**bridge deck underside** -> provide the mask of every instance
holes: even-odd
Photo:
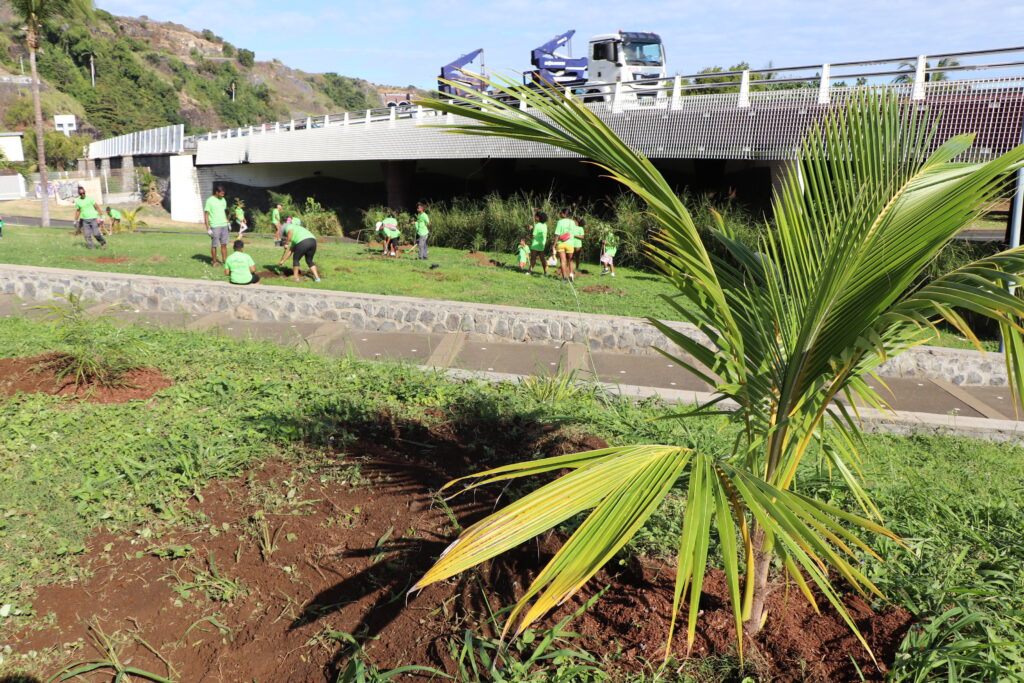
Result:
[[[738,106],[736,94],[695,95],[683,98],[674,109],[669,98],[640,99],[616,112],[609,103],[591,104],[602,119],[633,148],[654,159],[693,159],[793,160],[801,140],[813,123],[858,94],[859,88],[832,89],[830,104],[819,104],[817,89],[782,90],[751,93],[749,107]],[[269,131],[198,142],[197,165],[303,162],[505,158],[572,158],[570,153],[548,146],[524,141],[448,134],[435,125],[456,122],[452,117],[430,117],[287,131]],[[977,133],[975,144],[964,160],[981,161],[1001,154],[1020,142],[1024,118],[1024,83],[1017,79],[995,79],[987,81],[947,81],[927,84],[925,100],[912,101],[909,84],[887,87],[910,113],[925,117],[937,126],[937,142],[961,133]]]

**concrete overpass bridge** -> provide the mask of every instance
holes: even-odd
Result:
[[[850,86],[845,82],[878,83],[925,117],[937,122],[940,140],[965,132],[978,133],[976,143],[963,160],[981,161],[995,157],[1022,141],[1024,118],[1024,46],[997,50],[683,76],[644,84],[645,96],[621,83],[603,84],[599,100],[587,104],[624,140],[668,172],[695,178],[712,167],[719,172],[758,169],[774,184],[785,172],[807,128],[831,109],[844,104],[864,85]],[[217,181],[257,188],[272,188],[307,178],[327,178],[372,187],[394,205],[409,205],[416,197],[425,176],[458,178],[523,175],[577,175],[589,172],[564,150],[525,141],[454,135],[428,126],[454,123],[457,118],[414,106],[396,106],[357,113],[334,114],[242,127],[186,138],[181,126],[140,132],[90,144],[89,162],[116,168],[146,165],[170,180],[171,213],[175,220],[202,221],[202,202]],[[932,66],[932,60],[943,60],[944,66]]]

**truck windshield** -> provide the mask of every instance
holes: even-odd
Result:
[[[657,42],[634,42],[630,41],[623,44],[624,57],[628,65],[648,65],[661,66],[663,62],[662,47],[661,43]]]

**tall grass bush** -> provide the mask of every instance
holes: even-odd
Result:
[[[624,193],[595,200],[574,200],[560,195],[522,192],[506,197],[493,193],[479,199],[459,197],[432,205],[429,209],[431,220],[431,243],[437,246],[471,250],[481,243],[484,250],[508,253],[514,252],[521,239],[529,239],[535,211],[539,209],[548,215],[549,232],[553,228],[561,208],[569,208],[575,216],[585,218],[587,233],[582,254],[585,261],[596,262],[600,255],[600,238],[608,228],[616,231],[621,239],[616,263],[627,266],[644,266],[643,245],[657,229],[656,223],[633,196]],[[738,234],[754,243],[756,235],[762,228],[752,214],[732,202],[715,206],[706,198],[686,194],[687,204],[691,206],[701,225],[710,228],[712,224],[712,210],[719,212]],[[372,233],[375,225],[387,212],[387,207],[375,206],[365,211],[363,235]],[[413,239],[412,216],[397,215],[406,239]],[[708,247],[714,251],[719,246],[709,238]]]
[[[336,212],[321,205],[311,197],[307,197],[305,203],[300,206],[290,194],[268,191],[270,202],[271,210],[264,212],[254,210],[250,211],[253,221],[254,231],[260,233],[274,233],[274,227],[271,220],[272,208],[278,204],[282,205],[281,216],[282,222],[289,217],[299,217],[307,228],[316,235],[325,236],[343,236],[343,228]]]

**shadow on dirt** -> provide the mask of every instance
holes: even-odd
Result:
[[[369,414],[354,401],[339,399],[309,408],[303,415],[275,421],[266,429],[298,435],[291,440],[349,455],[325,466],[325,472],[350,466],[352,457],[359,458],[361,476],[385,486],[390,493],[410,497],[412,510],[447,509],[453,531],[469,526],[521,491],[534,488],[541,482],[537,477],[504,488],[490,487],[456,497],[447,504],[433,494],[451,479],[512,462],[607,447],[601,438],[575,434],[558,425],[538,422],[532,414],[508,414],[505,407],[486,401],[427,411],[428,423],[404,419],[387,412]],[[538,562],[555,550],[559,540],[547,535],[484,565],[480,569],[427,588],[422,601],[407,592],[430,567],[455,536],[425,532],[418,538],[383,538],[344,550],[344,559],[355,571],[310,598],[290,625],[291,631],[320,621],[355,602],[366,607],[353,632],[361,642],[377,638],[418,601],[435,611],[442,602],[455,623],[464,615],[482,615],[496,604],[509,604],[539,566]],[[337,675],[344,664],[345,651],[343,647],[329,669],[329,675]]]

